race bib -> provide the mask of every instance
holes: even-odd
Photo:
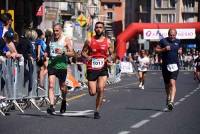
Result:
[[[100,58],[96,59],[97,58],[92,58],[92,68],[96,69],[100,69],[104,67],[105,61],[104,63],[104,58]]]
[[[167,70],[171,72],[177,71],[178,69],[178,68],[177,64],[168,64],[167,66]]]
[[[58,42],[51,42],[49,46],[50,48],[50,56],[52,57],[56,57],[57,55],[56,51],[57,43]]]

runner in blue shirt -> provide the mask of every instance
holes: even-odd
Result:
[[[169,29],[168,33],[168,37],[166,38],[161,39],[159,44],[156,48],[155,51],[161,53],[162,63],[162,73],[165,85],[165,88],[167,96],[167,105],[169,110],[171,111],[174,107],[174,101],[176,93],[176,81],[178,74],[179,70],[178,53],[181,52],[182,52],[182,48],[180,44],[180,40],[176,38],[177,33],[176,29]]]

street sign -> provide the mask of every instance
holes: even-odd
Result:
[[[82,14],[78,16],[76,20],[80,25],[82,27],[83,27],[87,24],[87,20],[85,16]]]

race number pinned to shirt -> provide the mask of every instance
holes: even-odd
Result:
[[[105,61],[104,63],[104,58],[92,58],[92,68],[95,69],[100,69],[104,67]]]
[[[57,43],[58,42],[51,42],[49,46],[50,48],[50,56],[52,57],[56,57],[57,55],[56,51]]]
[[[58,50],[56,49],[61,49],[59,50],[64,51],[64,45],[62,46],[57,43],[59,42],[52,42],[49,44],[50,50],[50,55],[51,57],[55,57],[59,55],[56,51]]]
[[[177,64],[168,64],[167,66],[167,70],[171,72],[177,71],[178,69],[178,68]]]

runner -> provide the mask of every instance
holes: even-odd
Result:
[[[200,52],[198,52],[198,56],[194,61],[194,74],[198,81],[199,83],[200,81]]]
[[[157,45],[156,50],[155,48],[156,52],[162,53],[162,72],[164,80],[166,93],[167,95],[167,105],[169,110],[172,110],[174,107],[174,101],[176,93],[176,81],[178,74],[179,70],[178,53],[182,51],[182,47],[180,45],[180,40],[176,39],[177,32],[176,29],[169,29],[168,33],[168,37],[160,40],[160,45]]]
[[[146,50],[142,50],[141,49],[140,54],[138,58],[138,69],[139,79],[140,85],[139,83],[139,88],[144,89],[144,85],[145,75],[148,69],[150,62],[150,60],[145,51]]]
[[[86,41],[83,48],[82,52],[83,58],[84,56],[87,60],[87,71],[88,87],[89,93],[91,96],[95,96],[97,93],[96,102],[96,109],[94,113],[94,119],[98,119],[101,117],[99,113],[100,108],[102,104],[102,102],[104,95],[104,89],[107,81],[108,75],[108,71],[107,67],[113,63],[110,60],[112,56],[114,50],[112,45],[111,44],[110,40],[103,35],[104,29],[104,23],[102,22],[97,22],[95,25],[95,31],[96,35]]]
[[[66,110],[66,99],[67,87],[65,83],[67,74],[67,57],[70,56],[74,56],[74,53],[72,45],[71,40],[67,38],[63,35],[63,32],[62,25],[58,23],[54,25],[53,30],[53,38],[49,45],[50,49],[50,54],[48,64],[48,76],[49,82],[48,80],[49,85],[48,89],[49,87],[48,93],[50,102],[50,106],[47,110],[47,113],[51,114],[55,114],[55,106],[54,108],[55,102],[55,98],[54,89],[56,77],[58,78],[59,82],[60,89],[62,93],[62,97],[63,99],[61,104],[60,113],[64,113]]]

